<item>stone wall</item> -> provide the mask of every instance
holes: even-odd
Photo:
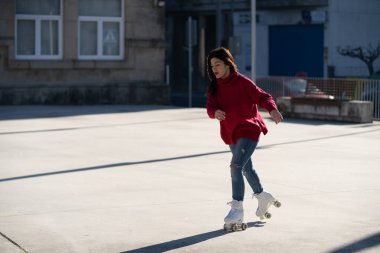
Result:
[[[19,85],[15,86],[1,87],[0,92],[0,104],[5,105],[14,105],[27,104],[31,105],[39,104],[54,105],[52,104],[67,105],[102,104],[168,104],[169,98],[168,96],[169,92],[168,86],[153,85],[150,83],[144,83],[140,82],[135,84],[131,83],[125,84],[118,83],[92,84],[86,85],[82,84],[60,85],[49,85],[39,84],[24,86]]]
[[[56,60],[20,60],[15,58],[15,0],[1,0],[0,5],[0,104],[82,104],[111,103],[168,104],[170,100],[169,94],[170,90],[165,83],[165,10],[161,7],[154,6],[154,1],[148,0],[124,0],[124,54],[122,60],[78,60],[78,0],[63,0],[63,50],[62,59]]]

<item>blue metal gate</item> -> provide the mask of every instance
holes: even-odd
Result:
[[[294,76],[300,73],[305,73],[310,77],[323,77],[323,48],[324,32],[323,25],[277,25],[269,27],[269,76]]]

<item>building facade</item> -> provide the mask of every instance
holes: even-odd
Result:
[[[306,75],[310,77],[368,77],[368,70],[365,64],[359,60],[340,55],[337,50],[338,47],[364,47],[380,45],[380,34],[377,30],[376,24],[380,24],[380,0],[256,0],[256,62],[252,65],[256,70],[257,77],[270,76],[287,76]],[[188,91],[188,79],[191,72],[193,82],[192,86],[194,103],[200,105],[204,104],[204,94],[207,88],[206,55],[212,49],[219,46],[229,47],[234,55],[241,73],[250,76],[252,67],[251,60],[251,0],[194,0],[184,1],[166,0],[167,29],[167,63],[170,67],[172,94],[174,103],[185,104]],[[192,65],[189,73],[188,48],[188,21],[190,17],[192,21]],[[380,70],[380,58],[375,63],[375,70]]]
[[[380,51],[380,32],[377,27],[380,22],[380,1],[376,0],[329,0],[328,17],[328,23],[325,42],[328,48],[328,57],[327,62],[328,66],[333,68],[334,75],[338,76],[361,77],[369,77],[368,69],[363,62],[357,59],[347,57],[340,55],[337,51],[337,47],[349,47],[353,48],[362,47],[364,52],[368,49],[378,47]],[[380,56],[374,63],[374,69],[380,74]]]
[[[169,87],[165,82],[165,10],[157,1],[147,0],[1,0],[0,5],[0,104],[96,104],[100,103],[113,104],[135,103],[140,104],[169,104]]]

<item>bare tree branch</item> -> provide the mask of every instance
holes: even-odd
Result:
[[[373,62],[380,56],[380,42],[377,47],[373,48],[371,44],[368,45],[368,47],[363,49],[362,47],[350,48],[352,47],[348,46],[344,48],[338,47],[337,49],[338,53],[342,55],[343,56],[347,56],[353,58],[357,58],[364,62],[367,66],[369,71],[369,73],[371,76],[374,72]]]

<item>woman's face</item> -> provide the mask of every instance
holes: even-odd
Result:
[[[218,78],[223,79],[229,76],[230,74],[230,67],[221,60],[217,58],[211,58],[211,61],[210,59],[212,70],[213,72],[217,79]]]

